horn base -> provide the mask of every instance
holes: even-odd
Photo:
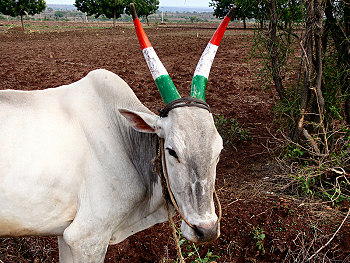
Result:
[[[181,97],[176,88],[169,75],[163,75],[155,79],[156,86],[157,86],[165,105],[174,100],[181,98]]]
[[[205,77],[201,75],[195,75],[193,78],[191,88],[191,97],[200,99],[204,101],[205,101],[205,93],[206,89],[205,88],[207,84],[208,79]]]

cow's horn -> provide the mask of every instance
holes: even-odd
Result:
[[[181,98],[176,88],[167,71],[161,62],[151,44],[141,24],[136,12],[135,7],[132,2],[130,5],[133,19],[134,25],[141,48],[153,78],[156,84],[164,102],[166,104],[174,100]]]
[[[207,82],[212,64],[219,46],[224,34],[230,20],[233,14],[234,6],[227,14],[224,19],[219,26],[206,47],[198,63],[192,80],[191,89],[191,97],[197,98],[205,101],[205,93]]]

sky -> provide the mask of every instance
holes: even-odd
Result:
[[[209,4],[210,0],[160,0],[160,7],[163,6],[169,6],[184,7],[188,6],[195,7],[209,7]],[[76,0],[46,0],[46,3],[49,4],[60,4],[73,5],[75,1]]]

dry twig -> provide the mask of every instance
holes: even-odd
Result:
[[[329,245],[329,244],[334,238],[342,227],[345,222],[347,219],[350,213],[350,209],[349,209],[347,214],[342,222],[336,231],[333,235],[328,241],[327,243],[320,248],[310,257],[309,257],[307,261],[311,261],[311,259],[327,246]]]

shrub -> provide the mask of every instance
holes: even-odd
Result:
[[[217,129],[223,139],[225,145],[229,146],[233,146],[234,143],[250,140],[250,138],[249,131],[246,129],[234,119],[232,118],[228,119],[224,116],[219,114],[215,114],[217,115],[214,115],[214,121]]]

